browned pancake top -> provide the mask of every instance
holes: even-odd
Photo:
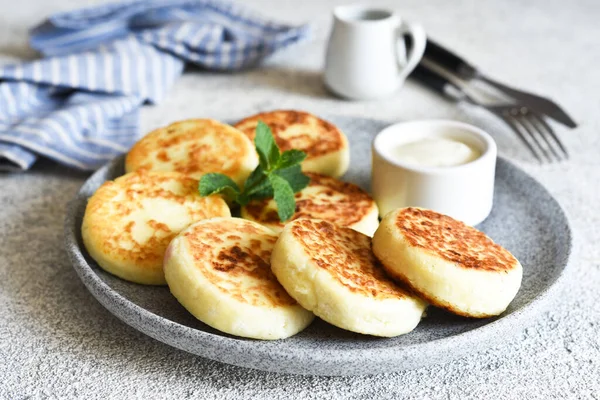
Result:
[[[346,139],[338,128],[334,125],[309,113],[292,110],[278,110],[259,114],[243,119],[233,126],[244,132],[250,139],[254,140],[256,127],[259,120],[265,123],[271,128],[277,144],[282,151],[297,149],[304,151],[309,159],[338,151],[346,146]]]
[[[254,305],[275,306],[284,306],[296,304],[295,300],[291,298],[277,280],[270,267],[270,255],[278,236],[266,228],[254,223],[237,218],[208,220],[194,226],[184,234],[187,246],[194,258],[196,267],[202,270],[203,275],[217,288],[239,301]]]
[[[506,271],[515,268],[518,262],[514,256],[501,246],[495,243],[487,236],[478,230],[448,216],[429,210],[409,207],[399,211],[396,216],[395,225],[410,245],[423,249],[457,265],[466,268],[494,271]]]
[[[383,269],[371,250],[371,240],[368,236],[348,228],[339,226],[327,221],[303,219],[291,223],[291,232],[295,239],[302,244],[304,250],[318,267],[326,271],[335,279],[351,291],[379,299],[390,298],[404,298],[408,293],[388,278]]]
[[[171,209],[175,207],[179,208],[178,215],[183,212],[188,223],[211,217],[230,215],[225,202],[218,196],[201,197],[197,192],[198,181],[175,172],[161,172],[140,170],[120,177],[113,181],[105,182],[89,200],[86,210],[86,226],[96,245],[101,247],[103,252],[116,258],[134,263],[139,266],[155,267],[161,265],[164,253],[169,243],[185,226],[181,226],[179,230],[171,229],[164,217],[167,205]]]
[[[213,172],[219,172],[233,177],[240,172],[241,160],[254,150],[241,132],[228,125],[209,119],[196,119],[177,122],[165,127],[157,129],[149,133],[133,146],[127,155],[126,160],[127,169],[131,171],[140,169],[155,170],[172,170],[198,178],[204,173]]]
[[[304,173],[311,179],[308,187],[295,194],[296,204],[296,210],[291,220],[303,218],[321,219],[331,221],[343,226],[350,226],[362,220],[375,206],[373,199],[361,188],[351,183],[341,181],[334,178],[314,173]],[[286,225],[280,221],[278,216],[275,202],[271,199],[252,201],[246,206],[245,210],[253,220],[263,223],[282,227]]]

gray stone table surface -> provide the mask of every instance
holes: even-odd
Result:
[[[479,109],[451,104],[411,81],[390,99],[351,103],[330,97],[320,84],[323,52],[335,1],[252,0],[245,3],[269,16],[294,23],[309,21],[314,24],[313,40],[276,55],[262,68],[233,75],[188,71],[162,104],[144,108],[142,118],[144,131],[182,118],[201,117],[234,120],[261,110],[290,107],[315,112],[397,120],[448,118],[474,123],[492,133],[501,152],[543,183],[567,210],[575,233],[575,247],[568,276],[555,301],[522,332],[502,346],[443,365],[386,375],[340,378],[280,375],[238,368],[203,359],[166,346],[126,326],[105,310],[86,290],[71,267],[62,246],[62,226],[65,205],[88,175],[47,162],[38,162],[33,170],[23,174],[0,174],[0,399],[41,398],[195,398],[210,399],[369,398],[373,399],[426,398],[476,399],[553,398],[600,398],[600,214],[598,207],[600,194],[600,1],[453,1],[433,0],[377,1],[376,5],[398,9],[407,19],[421,21],[432,36],[468,57],[485,71],[502,80],[555,98],[574,114],[581,127],[572,131],[556,128],[573,155],[569,163],[540,166],[532,163],[526,151],[504,125]],[[36,57],[26,46],[26,29],[50,13],[96,2],[71,0],[0,0],[0,63]]]

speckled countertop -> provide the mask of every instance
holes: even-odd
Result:
[[[575,235],[575,246],[568,277],[556,300],[522,333],[500,347],[447,364],[407,372],[373,376],[336,378],[276,375],[224,365],[184,353],[142,335],[113,317],[88,293],[69,264],[62,243],[62,228],[65,206],[87,175],[46,162],[39,162],[32,171],[21,174],[0,174],[0,399],[41,398],[194,398],[211,399],[368,398],[372,399],[427,398],[477,399],[552,398],[600,398],[600,213],[597,208],[600,197],[600,66],[600,3],[593,0],[568,2],[539,0],[527,2],[486,1],[376,1],[377,5],[395,7],[408,19],[421,21],[431,35],[468,57],[492,76],[555,98],[574,114],[581,126],[574,131],[560,130],[561,136],[573,155],[569,163],[544,166],[535,165],[508,129],[481,110],[449,104],[411,81],[391,99],[366,102],[346,102],[329,97],[322,87],[320,75],[325,42],[334,1],[251,0],[248,5],[267,14],[289,22],[313,21],[315,30],[312,41],[280,53],[263,68],[234,75],[188,71],[163,104],[143,109],[144,130],[182,118],[208,116],[219,119],[237,119],[260,110],[285,107],[303,109],[315,112],[397,120],[425,118],[449,118],[474,123],[492,133],[502,153],[542,182],[567,210]],[[26,28],[51,13],[96,1],[56,0],[27,0],[19,2],[0,0],[0,62],[8,62],[35,56],[26,47]]]

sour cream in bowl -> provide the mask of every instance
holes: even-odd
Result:
[[[496,144],[489,134],[474,126],[460,122],[443,120],[428,120],[394,124],[381,131],[373,141],[372,152],[372,192],[382,217],[389,212],[402,207],[422,207],[443,213],[471,225],[475,225],[483,221],[490,213],[493,202],[494,179],[497,151]]]
[[[393,150],[393,158],[404,163],[429,167],[447,167],[465,164],[474,160],[480,157],[481,151],[477,148],[457,140],[441,137],[430,137],[407,143],[402,143]]]

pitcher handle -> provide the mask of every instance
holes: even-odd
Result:
[[[410,51],[407,55],[408,59],[404,67],[399,76],[401,82],[405,80],[408,76],[417,66],[424,55],[427,39],[425,31],[420,24],[416,23],[403,22],[398,31],[398,36],[397,40],[403,40],[403,35],[408,34],[412,40],[412,47]]]

